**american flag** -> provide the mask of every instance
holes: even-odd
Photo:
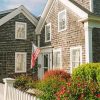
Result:
[[[37,59],[40,52],[40,49],[37,47],[32,43],[32,49],[31,62],[31,68],[34,68],[36,60]]]

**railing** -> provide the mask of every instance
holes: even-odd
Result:
[[[34,97],[33,96],[29,94],[16,89],[13,87],[14,79],[8,78],[7,78],[3,80],[5,84],[4,91],[4,100],[40,100],[38,98]]]

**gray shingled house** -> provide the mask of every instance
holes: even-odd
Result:
[[[39,22],[36,17],[31,15],[22,5],[21,7],[11,10],[5,11],[0,13],[0,78],[5,77],[7,77],[9,73],[24,73],[28,72],[28,68],[30,68],[31,53],[32,47],[32,40],[35,44],[37,39],[37,45],[41,48],[41,52],[38,58],[38,64],[42,65],[38,68],[38,77],[41,78],[45,72],[46,71],[52,69],[63,69],[71,73],[72,73],[72,69],[79,65],[83,63],[96,62],[100,62],[100,0],[48,0],[48,1],[42,14],[39,20]]]
[[[5,11],[1,11],[0,14],[0,80],[5,77],[7,77],[11,74],[26,73],[28,73],[28,69],[30,68],[31,61],[32,43],[36,43],[36,36],[34,31],[35,31],[36,26],[38,22],[37,18],[30,13],[24,6],[23,6],[18,7],[18,8]]]
[[[42,75],[43,77],[44,72],[50,69],[63,69],[71,73],[73,68],[83,63],[96,62],[100,62],[100,0],[48,0],[48,1],[42,14],[35,31],[36,31],[36,35],[38,36],[38,42],[41,49],[41,53],[38,59],[38,63],[42,65],[41,66],[39,69],[38,73],[38,77],[41,78]]]

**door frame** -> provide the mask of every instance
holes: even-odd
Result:
[[[42,51],[41,52],[38,58],[38,63],[41,67],[38,68],[38,78],[41,79],[44,74],[44,54],[46,54],[50,53],[50,63],[49,61],[50,65],[48,70],[53,69],[53,48],[44,48],[40,50]]]

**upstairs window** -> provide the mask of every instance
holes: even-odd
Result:
[[[47,42],[51,41],[51,23],[50,23],[46,25],[45,26],[45,42]]]
[[[66,10],[64,10],[60,12],[58,14],[58,32],[66,30]]]
[[[16,22],[15,25],[15,39],[26,39],[27,37],[26,36],[27,28],[27,24],[22,22]]]
[[[26,59],[27,54],[24,52],[16,52],[15,55],[15,72],[18,73],[26,72],[26,67],[27,57]]]

